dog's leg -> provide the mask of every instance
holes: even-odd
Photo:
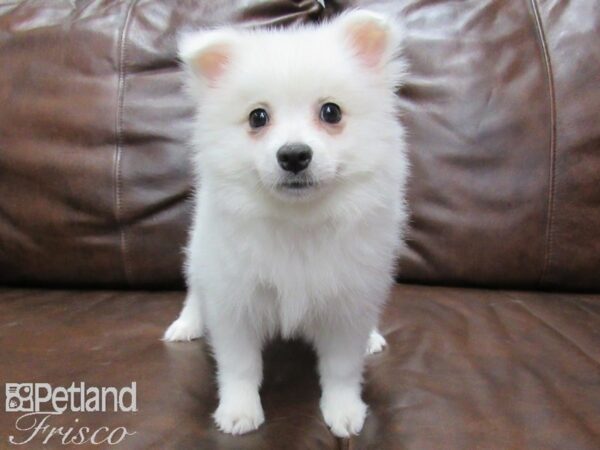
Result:
[[[370,326],[362,330],[349,324],[344,326],[321,330],[316,334],[315,344],[319,360],[319,368],[322,393],[320,404],[325,421],[335,435],[339,437],[346,437],[360,432],[367,412],[367,407],[361,398],[361,384],[363,365]]]
[[[219,405],[213,416],[219,429],[224,432],[234,434],[242,434],[257,429],[264,421],[264,415],[259,396],[259,389],[262,378],[262,362],[260,337],[246,324],[238,321],[234,324],[228,324],[223,321],[214,328],[210,327],[209,334],[217,365],[217,370],[219,394]]]
[[[163,338],[166,341],[189,341],[201,337],[203,333],[202,306],[202,295],[199,290],[190,287],[182,310],[179,316],[169,327],[166,331]]]
[[[382,336],[377,328],[374,328],[371,332],[368,339],[366,353],[368,355],[381,352],[387,343],[384,337]]]

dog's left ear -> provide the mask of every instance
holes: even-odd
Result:
[[[401,62],[398,58],[401,48],[401,39],[398,27],[386,16],[366,10],[354,10],[340,16],[337,20],[343,36],[358,59],[366,67],[378,71],[384,70],[388,65],[393,63],[400,64]]]
[[[189,34],[182,35],[179,40],[179,57],[184,63],[187,70],[202,84],[209,87],[216,85],[227,69],[230,63],[232,56],[235,38],[235,32],[230,29],[219,29],[217,30],[207,30]]]

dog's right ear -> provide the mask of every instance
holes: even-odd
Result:
[[[345,40],[357,59],[366,68],[375,73],[383,75],[390,86],[396,87],[402,84],[406,70],[405,60],[401,56],[401,48],[402,34],[397,23],[386,16],[366,10],[351,10],[334,19]]]
[[[228,29],[218,29],[184,34],[180,37],[178,46],[179,56],[189,71],[204,84],[210,87],[216,85],[219,80],[226,70],[231,60],[235,36],[235,31]]]

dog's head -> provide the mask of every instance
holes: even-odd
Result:
[[[195,128],[196,156],[202,177],[210,178],[217,186],[230,187],[285,203],[306,202],[335,190],[338,184],[375,174],[384,167],[396,141],[395,91],[405,68],[398,57],[399,39],[397,30],[385,17],[370,12],[357,10],[320,25],[284,29],[254,30],[224,28],[183,35],[178,48],[188,74],[188,86],[198,105]]]

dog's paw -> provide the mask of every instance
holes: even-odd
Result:
[[[221,401],[213,416],[217,426],[222,432],[238,435],[246,433],[257,429],[264,421],[264,415],[258,394],[256,394],[256,399],[246,398],[247,399],[240,398],[239,401]]]
[[[339,394],[335,395],[326,395],[321,398],[321,410],[325,421],[335,436],[343,438],[358,434],[361,430],[367,413],[367,406],[358,396],[350,394]]]
[[[368,339],[366,353],[368,355],[381,352],[387,344],[385,339],[377,330],[373,330],[370,334]]]
[[[197,320],[196,321],[182,318],[180,317],[171,324],[166,331],[162,340],[171,342],[178,341],[190,341],[198,338],[202,336],[203,332],[201,321]]]

